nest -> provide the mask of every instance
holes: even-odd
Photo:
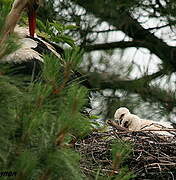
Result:
[[[113,123],[109,121],[109,124],[114,127],[105,132],[101,132],[95,131],[85,138],[77,142],[75,145],[76,150],[80,153],[82,158],[80,163],[83,173],[90,177],[96,174],[98,169],[100,177],[101,176],[119,175],[117,174],[119,173],[118,168],[114,170],[111,149],[112,143],[116,140],[126,143],[127,142],[132,144],[132,151],[130,155],[120,166],[128,166],[129,171],[131,171],[136,177],[131,179],[163,179],[163,180],[176,178],[176,136],[170,137],[162,136],[158,134],[147,131],[133,132],[128,131],[120,128]]]

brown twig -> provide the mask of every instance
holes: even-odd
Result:
[[[110,130],[103,132],[94,131],[90,135],[83,139],[78,141],[75,145],[75,149],[80,153],[82,158],[80,162],[83,171],[86,175],[90,175],[92,178],[92,174],[97,174],[95,170],[100,169],[100,173],[99,176],[107,176],[112,175],[116,176],[121,168],[121,163],[116,170],[116,163],[112,168],[111,144],[116,140],[123,142],[128,141],[133,144],[133,150],[131,156],[122,164],[129,167],[129,169],[135,173],[138,179],[156,179],[163,178],[168,179],[170,176],[173,180],[173,176],[175,176],[176,158],[176,151],[175,147],[176,143],[176,137],[159,138],[162,136],[158,134],[154,134],[150,131],[143,131],[145,130],[135,132],[129,131],[125,129],[121,129],[117,124],[109,120],[107,124],[111,124],[117,130]],[[172,129],[168,129],[169,131]]]

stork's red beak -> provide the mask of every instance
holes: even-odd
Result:
[[[34,37],[36,26],[36,11],[34,9],[30,9],[28,13],[29,28],[29,32],[31,37]]]

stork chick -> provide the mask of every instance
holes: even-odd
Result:
[[[172,123],[168,122],[158,122],[150,120],[142,119],[137,116],[138,115],[131,114],[129,110],[126,107],[122,107],[117,109],[114,115],[114,118],[120,126],[128,129],[132,131],[149,130],[159,130],[166,129],[170,128],[171,130],[173,128]],[[164,131],[153,131],[151,132],[155,133],[168,136],[173,136],[173,133],[175,136],[175,133]]]
[[[122,108],[118,108],[115,113],[114,116],[115,121],[120,125],[123,119],[126,115],[130,114],[130,111],[125,107],[120,107]]]
[[[160,122],[156,122],[151,120],[141,119],[137,116],[133,114],[129,114],[125,116],[122,121],[121,126],[127,128],[132,131],[147,130],[160,130],[164,129],[173,128],[171,124],[170,123]],[[169,132],[165,131],[151,131],[151,132],[162,135],[169,136],[173,136],[173,134]]]
[[[142,126],[141,121],[141,119],[137,116],[133,114],[129,113],[130,114],[125,115],[121,122],[120,126],[124,127],[132,131],[137,131],[141,129],[141,124]]]

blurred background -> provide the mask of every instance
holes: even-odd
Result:
[[[123,105],[142,118],[160,121],[169,121],[176,122],[176,95],[175,91],[176,85],[175,83],[176,79],[175,75],[176,69],[176,16],[176,4],[175,0],[131,0],[129,1],[119,0],[46,0],[43,7],[38,12],[40,20],[45,23],[48,21],[57,21],[65,25],[73,25],[77,28],[72,28],[65,33],[73,37],[77,44],[81,46],[84,50],[84,59],[79,69],[86,77],[90,83],[93,91],[91,95],[92,108],[89,113],[97,115],[103,120],[112,119],[115,110]],[[64,44],[59,44],[65,48],[69,47]]]

